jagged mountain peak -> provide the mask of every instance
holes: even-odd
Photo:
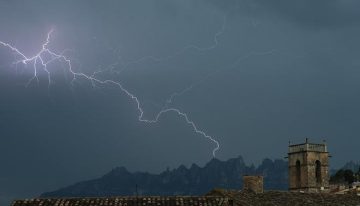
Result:
[[[197,165],[198,164],[193,163],[190,167],[191,172],[192,171],[199,170],[202,168]]]
[[[350,161],[346,163],[342,168],[343,169],[349,169],[355,172],[359,171],[360,169],[360,162],[358,161]]]
[[[126,195],[133,195],[137,184],[138,190],[140,195],[199,195],[204,194],[214,188],[225,188],[240,189],[242,186],[242,175],[252,175],[261,173],[265,171],[267,175],[265,178],[265,188],[272,189],[287,189],[287,166],[286,162],[282,160],[276,161],[268,160],[264,160],[262,164],[257,167],[253,165],[247,166],[241,156],[240,156],[224,161],[213,158],[203,167],[193,164],[188,168],[182,165],[175,169],[171,170],[167,169],[159,174],[151,174],[147,172],[139,172],[131,173],[124,167],[117,167],[113,169],[108,173],[102,177],[98,179],[88,181],[80,182],[53,192],[45,193],[41,196],[46,197],[63,197],[86,196],[103,196]]]
[[[122,165],[121,167],[117,167],[113,169],[108,173],[103,176],[104,177],[106,178],[107,177],[125,176],[132,174],[124,167]]]

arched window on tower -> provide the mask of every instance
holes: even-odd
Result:
[[[296,185],[299,189],[301,186],[301,165],[299,160],[297,160],[296,163]]]
[[[316,182],[318,183],[322,183],[321,170],[321,162],[318,160],[316,160],[315,165],[315,172]]]

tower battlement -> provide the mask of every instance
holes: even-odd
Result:
[[[309,143],[306,143],[302,144],[290,145],[289,148],[288,152],[290,153],[303,152],[307,151],[320,152],[327,152],[327,148],[326,144],[319,144]]]

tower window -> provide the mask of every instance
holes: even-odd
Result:
[[[321,171],[321,163],[318,159],[315,163],[315,173],[316,181],[317,183],[321,183],[322,182]]]
[[[301,165],[299,160],[297,160],[296,163],[296,185],[299,189],[301,186]]]

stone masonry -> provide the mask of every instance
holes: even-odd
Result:
[[[263,176],[243,176],[243,188],[245,191],[249,191],[257,193],[263,193]]]
[[[321,144],[317,144],[309,143],[307,138],[304,144],[289,145],[288,159],[289,169],[289,190],[292,191],[317,192],[325,192],[329,191],[329,154],[327,151],[327,147],[325,143]]]

